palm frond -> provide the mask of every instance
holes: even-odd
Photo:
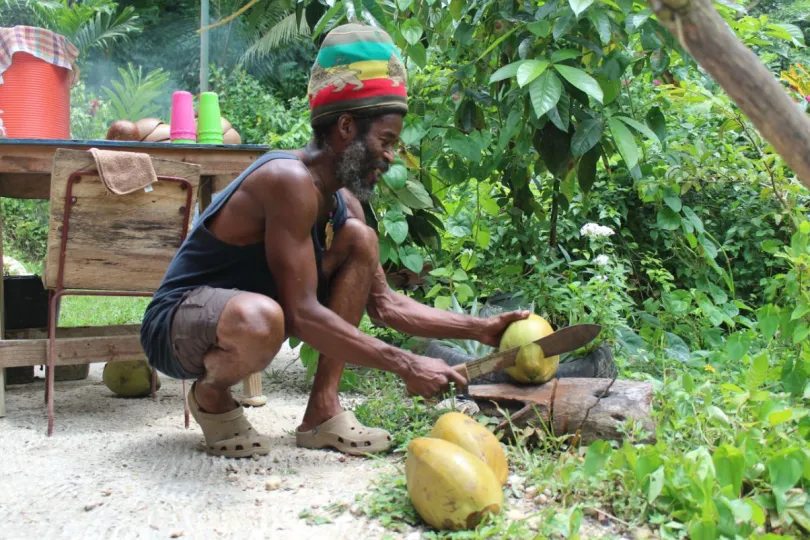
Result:
[[[137,23],[139,18],[132,6],[127,6],[117,15],[98,11],[93,18],[85,22],[73,35],[73,42],[82,54],[92,48],[105,48],[117,42],[127,40],[130,34],[138,31],[140,27]]]
[[[275,24],[263,32],[261,36],[252,44],[247,49],[240,60],[240,64],[246,63],[259,60],[267,56],[274,50],[280,46],[291,42],[303,36],[309,36],[309,28],[304,17],[299,21],[297,20],[296,13],[293,11],[288,13]]]

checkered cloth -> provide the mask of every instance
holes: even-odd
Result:
[[[78,78],[78,69],[74,63],[79,54],[78,49],[63,36],[42,28],[23,26],[16,26],[11,28],[5,27],[0,28],[0,84],[2,84],[2,73],[9,68],[12,62],[12,54],[19,52],[24,52],[32,55],[46,62],[71,70],[73,74],[71,84],[75,83]]]

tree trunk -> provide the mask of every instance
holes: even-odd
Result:
[[[490,414],[499,415],[493,403],[510,412],[510,417],[502,421],[496,428],[496,432],[503,430],[505,435],[510,438],[515,436],[513,426],[518,429],[532,427],[541,432],[550,432],[553,436],[572,435],[572,442],[579,431],[578,443],[589,444],[596,440],[623,440],[624,436],[618,428],[627,420],[639,421],[649,436],[638,442],[655,443],[655,423],[650,415],[653,388],[650,383],[616,380],[611,384],[611,379],[579,378],[564,379],[554,379],[540,386],[521,386],[509,384],[475,385],[469,387],[469,394],[479,405],[482,411]]]
[[[763,136],[776,150],[806,187],[810,189],[810,118],[802,112],[758,57],[737,38],[711,4],[710,0],[647,0],[661,23],[680,41],[682,45],[695,59],[723,88],[731,98],[750,119]]]

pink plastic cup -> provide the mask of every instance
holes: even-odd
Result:
[[[186,91],[174,91],[172,98],[172,104],[170,130],[170,138],[173,143],[192,143],[196,142],[196,124],[194,115],[192,94]]]

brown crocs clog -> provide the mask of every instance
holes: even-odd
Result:
[[[296,430],[296,442],[299,447],[314,449],[319,449],[330,447],[342,452],[353,455],[362,455],[382,452],[388,450],[392,443],[392,436],[386,431],[379,428],[369,428],[362,425],[351,411],[344,411],[309,431]]]
[[[226,413],[214,414],[201,411],[194,395],[194,386],[193,384],[188,396],[189,411],[202,429],[206,443],[206,452],[212,455],[236,458],[249,457],[255,454],[266,455],[270,449],[270,442],[268,438],[257,433],[244,415],[244,410],[242,406]]]

